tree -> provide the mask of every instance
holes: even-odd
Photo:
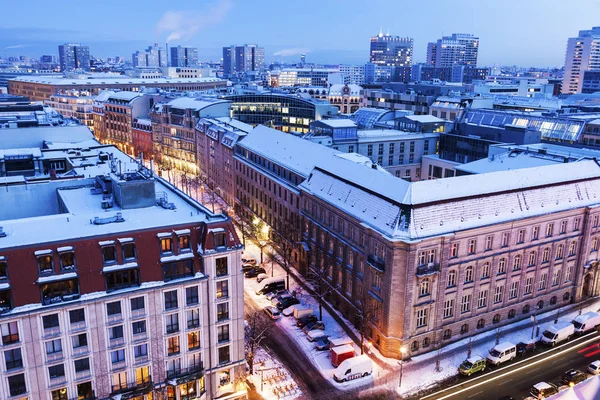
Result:
[[[168,181],[171,182],[171,180],[170,171],[173,169],[170,163],[169,163],[165,160],[161,158],[158,164],[158,167],[159,171],[163,172],[167,172],[168,177]]]
[[[357,290],[357,299],[358,303],[356,306],[356,326],[360,334],[361,348],[361,355],[364,354],[364,343],[365,337],[370,337],[370,320],[374,315],[376,311],[374,303],[375,299],[369,295],[367,291],[365,291],[363,286],[360,286],[356,288]]]
[[[319,320],[322,320],[322,309],[325,302],[325,298],[330,294],[332,289],[330,285],[326,280],[331,277],[330,272],[331,267],[330,263],[323,254],[322,250],[316,247],[313,254],[314,256],[314,264],[309,266],[308,277],[309,282],[312,284],[315,290],[315,294],[319,305]]]
[[[261,343],[267,335],[272,326],[272,325],[263,312],[255,311],[248,316],[247,324],[245,328],[246,346],[246,357],[249,367],[249,372],[251,376],[254,371],[254,359],[257,351]]]
[[[277,223],[272,235],[273,240],[273,244],[281,258],[282,266],[286,273],[286,282],[289,290],[289,272],[292,265],[292,259],[294,248],[295,250],[300,239],[300,232],[296,222],[293,218],[289,218]]]

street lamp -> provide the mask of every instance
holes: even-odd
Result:
[[[399,388],[401,387],[402,381],[403,371],[404,357],[408,352],[408,350],[405,345],[400,347],[401,356],[401,360],[399,361],[400,367],[399,384]]]

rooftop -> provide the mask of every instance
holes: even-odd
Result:
[[[202,83],[207,83],[226,82],[225,80],[207,77],[199,78],[134,78],[123,75],[116,77],[88,78],[86,79],[71,79],[62,77],[32,76],[22,76],[8,80],[14,82],[22,82],[53,85],[57,86],[86,85],[117,85],[132,84],[136,85],[151,84],[169,84]]]
[[[446,121],[444,120],[439,118],[431,115],[408,115],[403,118],[406,118],[413,121],[421,123],[442,123]]]
[[[356,123],[350,119],[323,119],[318,121],[333,128],[352,128],[352,127],[356,128]]]

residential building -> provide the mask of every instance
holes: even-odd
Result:
[[[554,90],[554,84],[549,84],[547,80],[540,80],[532,82],[528,80],[524,79],[514,83],[503,83],[481,82],[477,82],[473,84],[473,91],[475,94],[506,95],[512,95],[524,97],[532,97],[536,96],[551,97]]]
[[[353,84],[354,85],[363,85],[365,82],[365,65],[339,65],[339,71],[342,76],[343,83],[349,85]]]
[[[450,67],[457,65],[462,65],[477,66],[479,43],[479,38],[472,34],[455,33],[450,36],[445,36],[433,43],[429,43],[427,49],[427,59],[426,64],[439,68]]]
[[[214,78],[216,75],[215,71],[209,67],[170,67],[162,69],[162,76],[170,78]]]
[[[365,66],[365,77],[364,79],[366,84],[372,84],[392,82],[409,82],[411,77],[411,66],[399,66],[383,65],[372,63],[367,63]]]
[[[264,48],[254,44],[246,44],[242,46],[237,46],[233,45],[228,47],[223,47],[223,73],[225,78],[240,75],[241,75],[250,71],[259,71],[264,69]]]
[[[37,165],[32,176],[18,176],[23,171],[29,173],[24,164],[0,161],[1,169],[10,172],[11,184],[0,195],[4,208],[0,212],[0,265],[2,285],[0,291],[0,325],[3,354],[0,388],[4,398],[36,399],[67,399],[126,398],[148,400],[157,398],[184,399],[246,398],[245,381],[243,280],[240,263],[242,248],[230,219],[222,214],[214,214],[112,146],[98,143],[86,127],[60,127],[56,128],[26,128],[27,134],[0,141],[1,150],[33,155]]]
[[[80,70],[90,71],[90,56],[89,47],[78,44],[71,43],[71,44],[58,45],[60,70],[63,72],[82,69]]]
[[[583,71],[583,79],[581,93],[591,93],[600,92],[600,70],[596,71]]]
[[[170,47],[171,56],[171,60],[170,67],[189,67],[198,65],[198,48],[177,46],[177,47]]]
[[[279,87],[308,86],[329,88],[329,79],[331,74],[334,74],[340,72],[336,69],[310,68],[286,68],[279,71],[278,86]]]
[[[370,44],[370,63],[381,66],[386,66],[409,67],[412,65],[413,48],[413,39],[406,37],[392,36],[388,34],[384,35],[381,31],[377,36],[371,37]]]
[[[582,93],[584,74],[587,71],[596,71],[600,70],[600,27],[594,27],[590,30],[580,30],[578,36],[573,38],[568,38],[565,61],[565,69],[562,87],[562,93],[567,94]]]
[[[94,98],[93,96],[79,95],[78,92],[70,92],[72,93],[59,95],[59,94],[52,95],[48,100],[44,101],[44,104],[51,107],[63,116],[62,117],[75,119],[88,127],[93,131],[93,119],[92,106]]]
[[[167,55],[164,49],[156,43],[152,46],[149,46],[146,50],[140,51],[136,51],[132,56],[132,63],[134,67],[152,67],[156,68],[167,67],[168,65]]]
[[[151,120],[147,118],[134,118],[132,122],[131,132],[132,134],[132,145],[135,155],[143,160],[155,160],[153,138],[153,132]]]
[[[433,95],[418,94],[414,92],[401,91],[394,91],[387,89],[365,89],[361,91],[361,107],[367,107],[382,108],[390,110],[404,110],[411,111],[418,115],[425,114],[429,114],[429,107],[435,100],[437,96]]]

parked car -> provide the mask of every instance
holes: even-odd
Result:
[[[245,256],[241,258],[242,265],[243,264],[247,264],[256,265],[257,263],[256,259],[252,258],[254,257]]]
[[[265,279],[261,282],[260,287],[254,292],[258,295],[266,295],[275,291],[282,290],[286,288],[285,283],[285,278],[281,277],[274,277]]]
[[[581,371],[574,369],[569,369],[563,376],[561,380],[562,383],[566,385],[574,385],[583,381],[587,378],[586,374]]]
[[[517,346],[517,355],[521,356],[525,354],[526,353],[533,352],[535,349],[536,340],[529,340],[527,341],[517,343],[516,348]]]
[[[260,267],[255,267],[245,272],[245,277],[248,278],[253,278],[259,275],[259,274],[263,274],[266,272],[264,268]]]
[[[316,321],[309,323],[302,328],[302,332],[306,333],[312,330],[318,329],[323,330],[325,329],[325,326],[323,322],[321,321]]]
[[[345,382],[345,381],[367,376],[372,373],[372,362],[368,355],[360,355],[343,361],[335,370],[333,375],[336,382]]]
[[[296,326],[302,328],[308,324],[314,322],[318,320],[317,316],[313,314],[299,318],[296,322]]]
[[[600,313],[590,311],[583,314],[579,315],[571,321],[575,328],[575,334],[583,334],[591,331],[597,328],[600,324]]]
[[[259,283],[268,278],[268,275],[265,273],[260,273],[262,274],[258,274],[256,278],[257,282],[258,283]]]
[[[279,319],[281,318],[281,314],[279,310],[275,307],[271,306],[268,306],[264,308],[264,311],[270,319],[275,320]]]
[[[277,296],[285,293],[289,293],[288,291],[284,289],[280,289],[269,293],[265,295],[265,297],[267,300],[271,300]]]
[[[295,309],[297,305],[293,305],[283,310],[282,311],[283,316],[284,316],[288,317],[293,316]]]
[[[256,264],[242,264],[242,272],[245,273],[255,268],[256,266]]]
[[[589,364],[587,368],[588,372],[594,375],[598,375],[600,372],[600,360],[597,360]]]
[[[315,346],[316,349],[320,351],[329,349],[330,342],[329,337],[326,336],[316,341]]]
[[[294,297],[292,295],[292,294],[287,291],[284,292],[272,298],[271,301],[274,304],[276,304],[280,302],[285,299]]]
[[[531,395],[538,399],[543,399],[551,396],[558,393],[558,387],[553,384],[545,382],[540,382],[532,387],[530,391]]]
[[[480,356],[475,355],[462,362],[459,367],[459,373],[463,375],[469,376],[475,373],[480,371],[484,371],[486,367],[486,360]]]
[[[299,300],[293,297],[288,297],[290,298],[285,298],[278,302],[276,306],[279,310],[282,310],[292,305],[298,304],[300,303]]]
[[[307,332],[307,339],[311,342],[313,342],[322,338],[328,336],[325,332],[324,330],[316,329],[315,330],[311,330]]]

